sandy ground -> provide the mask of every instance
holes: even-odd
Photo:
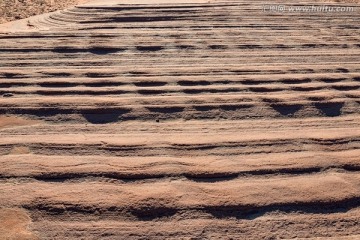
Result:
[[[29,231],[28,228],[31,222],[31,220],[26,211],[20,209],[12,208],[14,209],[1,208],[0,211],[0,238],[6,240],[36,240],[40,238]]]
[[[338,240],[359,239],[360,205],[360,36],[358,12],[326,13],[284,13],[264,12],[263,7],[268,1],[231,0],[195,1],[186,0],[137,3],[109,0],[96,2],[7,24],[1,26],[0,45],[0,239],[181,239],[325,239]],[[294,4],[299,2],[277,0],[279,4]]]
[[[3,23],[16,20],[27,18],[31,16],[37,15],[64,9],[78,4],[82,4],[88,2],[88,0],[0,0],[0,23]]]

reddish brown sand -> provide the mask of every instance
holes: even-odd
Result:
[[[21,19],[36,15],[55,11],[60,10],[86,2],[89,0],[0,0],[0,23]]]
[[[352,240],[360,238],[360,47],[359,10],[356,4],[356,12],[338,13],[271,13],[262,11],[262,6],[268,1],[232,0],[192,1],[153,1],[146,4],[132,4],[111,0],[93,3],[1,26],[0,41],[0,239],[199,239],[313,239]],[[279,4],[300,2],[277,0]]]
[[[35,240],[40,239],[36,235],[28,230],[28,227],[31,222],[31,220],[27,213],[23,210],[14,208],[10,209],[4,208],[0,208],[0,239],[9,240]]]

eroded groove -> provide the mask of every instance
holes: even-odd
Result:
[[[230,156],[256,154],[254,153],[289,152],[306,152],[309,147],[315,147],[320,150],[332,152],[337,151],[353,150],[360,149],[360,141],[358,137],[350,138],[316,139],[281,139],[245,142],[231,142],[233,143],[222,142],[211,144],[182,144],[172,143],[160,146],[154,145],[114,145],[92,144],[79,144],[31,143],[25,145],[31,149],[33,153],[44,155],[75,155],[79,154],[88,155],[99,155],[130,156],[135,153],[139,156],[161,156],[165,155],[182,156],[189,156],[198,155],[203,156],[210,155],[219,156],[228,155]],[[9,153],[10,149],[24,145],[18,144],[0,144],[0,155],[5,155]],[[119,117],[118,115],[103,119],[96,115],[92,118],[88,118],[95,123],[103,123]],[[169,111],[166,108],[159,111]],[[92,113],[86,113],[91,115]]]
[[[150,52],[154,52],[159,51],[164,49],[164,47],[162,46],[138,46],[135,48],[139,51]]]
[[[296,104],[292,105],[282,104],[272,104],[271,107],[282,115],[285,116],[291,116],[303,108],[303,105]]]
[[[90,53],[98,55],[103,55],[113,53],[122,52],[126,50],[127,49],[122,48],[118,48],[102,47],[95,47],[82,49],[69,47],[57,47],[53,49],[52,52],[57,53],[66,54],[85,53]]]
[[[157,180],[158,181],[170,179],[181,179],[185,178],[191,181],[197,182],[216,183],[216,182],[231,181],[240,178],[249,178],[253,177],[260,178],[267,178],[279,176],[285,177],[298,176],[302,176],[310,174],[318,174],[331,171],[335,171],[344,173],[349,172],[360,172],[360,165],[354,164],[346,164],[342,165],[336,164],[338,165],[329,165],[325,167],[321,166],[309,167],[283,167],[263,169],[257,169],[249,171],[229,172],[211,172],[201,171],[197,172],[169,173],[157,173],[135,172],[131,173],[118,171],[114,172],[52,172],[33,174],[19,175],[15,176],[10,174],[1,174],[0,179],[4,179],[8,180],[15,179],[23,179],[40,181],[45,182],[63,183],[75,181],[98,181],[111,179],[120,181],[126,183],[141,182]]]
[[[338,102],[340,103],[333,102],[335,103],[316,103],[315,105],[317,109],[318,109],[324,114],[329,117],[341,116],[341,111],[344,105],[344,103]]]
[[[153,81],[144,81],[142,82],[138,82],[134,83],[135,86],[140,87],[158,87],[167,85],[167,82]]]
[[[97,214],[107,215],[110,219],[120,215],[129,218],[134,218],[140,221],[167,220],[171,217],[179,215],[188,217],[195,214],[188,214],[187,212],[192,213],[196,212],[209,214],[212,217],[218,219],[226,219],[231,218],[253,220],[268,213],[275,212],[291,213],[314,214],[332,214],[342,212],[346,212],[360,206],[360,197],[353,197],[348,199],[336,200],[330,200],[307,202],[286,203],[280,204],[271,204],[263,206],[251,205],[244,205],[202,206],[196,207],[178,208],[169,204],[165,204],[161,206],[161,201],[151,206],[130,206],[127,208],[118,206],[100,207],[96,206],[74,205],[63,203],[52,204],[50,203],[34,203],[23,206],[21,206],[30,211],[39,211],[44,214],[57,215],[82,214],[80,215]]]

